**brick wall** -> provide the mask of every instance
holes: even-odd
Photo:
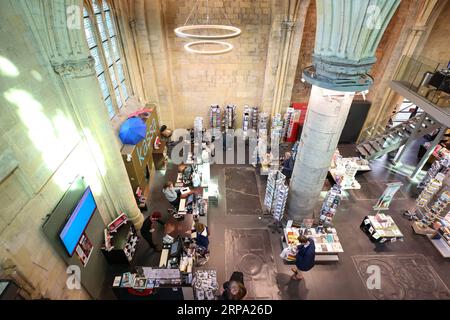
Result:
[[[312,65],[312,54],[314,50],[315,41],[316,23],[316,5],[315,1],[311,1],[308,10],[306,18],[303,37],[300,52],[296,74],[292,94],[291,102],[308,102],[310,93],[311,85],[304,83],[301,81],[303,69],[308,66]]]

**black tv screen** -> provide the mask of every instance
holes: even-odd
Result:
[[[71,213],[60,233],[59,236],[66,250],[70,256],[72,256],[78,243],[86,228],[96,208],[96,203],[92,193],[90,187],[88,187],[83,194],[81,198],[78,202],[75,208]]]

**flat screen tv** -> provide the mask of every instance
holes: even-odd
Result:
[[[84,232],[97,206],[90,188],[89,186],[84,192],[81,198],[78,202],[75,208],[71,213],[68,218],[59,235],[60,238],[68,254],[72,256],[80,239]]]

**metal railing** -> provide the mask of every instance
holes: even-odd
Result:
[[[374,125],[365,129],[364,128],[363,135],[361,135],[365,138],[361,141],[363,142],[371,139],[379,135],[380,135],[388,129],[389,129],[386,124],[390,122],[388,121],[397,115],[397,114],[402,113],[406,110],[412,108],[413,104],[410,105],[405,107],[393,113],[387,117],[378,122]],[[423,113],[422,110],[415,115],[419,115]]]

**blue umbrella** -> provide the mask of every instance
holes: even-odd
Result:
[[[125,121],[122,125],[119,132],[119,136],[123,144],[128,144],[135,145],[145,138],[147,129],[145,122],[139,117],[133,117],[135,118],[130,118]]]

